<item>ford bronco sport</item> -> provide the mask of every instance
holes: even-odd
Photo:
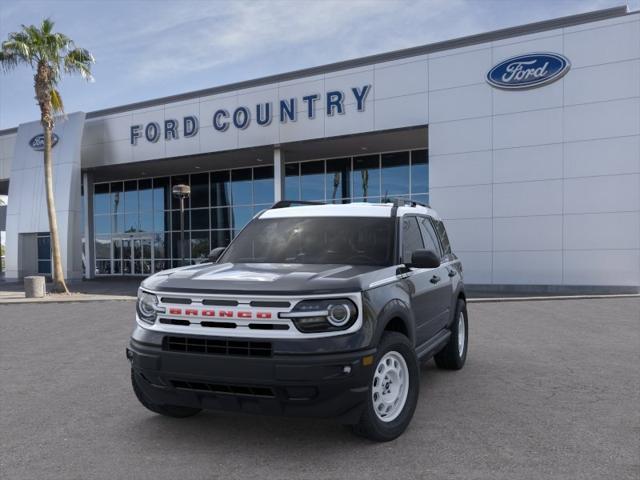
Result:
[[[452,252],[442,221],[434,210],[411,201],[393,200],[382,204],[358,203],[330,205],[283,201],[256,215],[227,248],[213,249],[208,262],[160,272],[143,280],[138,293],[136,324],[127,349],[134,392],[141,403],[153,412],[174,417],[188,417],[204,409],[285,415],[336,417],[361,435],[377,441],[393,440],[407,428],[416,407],[420,383],[419,362],[434,357],[439,368],[456,370],[463,367],[467,355],[468,323],[461,263]]]

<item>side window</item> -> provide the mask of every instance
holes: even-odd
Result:
[[[440,240],[443,250],[443,255],[447,255],[451,254],[451,249],[449,240],[443,222],[439,220],[431,219],[435,227],[436,232]]]
[[[428,218],[422,216],[419,220],[420,227],[424,241],[426,249],[434,251],[438,255],[442,258],[442,251],[439,244],[437,239],[436,234]]]
[[[411,216],[409,217],[404,217],[402,223],[402,262],[405,263],[411,262],[411,257],[414,250],[424,248],[423,242],[416,218]]]

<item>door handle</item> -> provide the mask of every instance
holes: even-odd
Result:
[[[430,281],[432,284],[436,284],[441,280],[439,276],[435,275],[430,279]]]

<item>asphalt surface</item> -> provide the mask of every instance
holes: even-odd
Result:
[[[409,479],[413,478],[508,479],[639,479],[640,473],[640,298],[471,304],[470,309],[470,344],[467,365],[460,372],[441,372],[430,361],[421,368],[421,397],[412,423],[406,433],[394,442],[377,444],[352,436],[348,430],[330,421],[212,414],[207,413],[188,419],[170,419],[152,414],[138,404],[129,386],[129,368],[123,351],[132,326],[133,302],[113,302],[39,305],[0,305],[0,477],[4,479],[203,479],[208,478],[325,479]]]

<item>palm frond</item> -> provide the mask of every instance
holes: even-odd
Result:
[[[62,99],[60,94],[58,90],[52,87],[51,92],[51,101],[54,114],[55,113],[64,113],[64,107]]]
[[[50,35],[53,30],[53,28],[55,24],[56,23],[52,21],[50,17],[46,17],[48,18],[43,19],[40,29],[45,36]]]
[[[64,58],[64,68],[66,73],[78,73],[85,79],[89,81],[93,80],[91,72],[91,65],[96,62],[94,58],[88,50],[81,48],[75,48],[67,53],[67,54]]]
[[[17,66],[19,62],[18,56],[13,53],[6,51],[0,50],[0,64],[5,71],[11,70]]]

